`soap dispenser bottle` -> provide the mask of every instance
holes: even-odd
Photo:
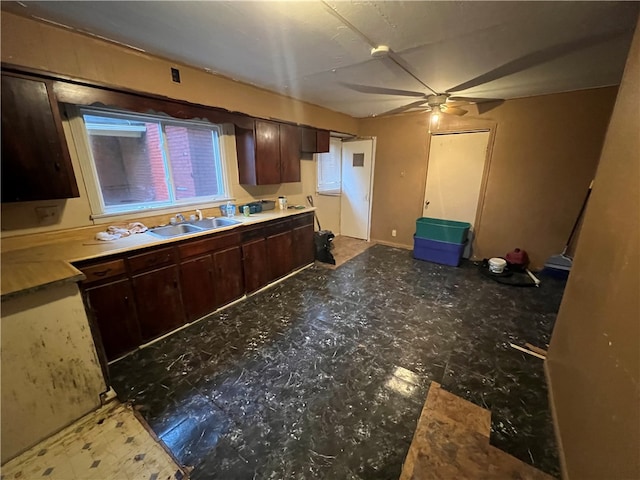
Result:
[[[227,217],[233,217],[235,214],[235,205],[232,204],[231,201],[228,201],[226,205],[226,211]]]

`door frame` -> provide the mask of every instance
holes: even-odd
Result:
[[[429,168],[429,160],[432,135],[439,135],[489,132],[483,172],[482,176],[473,232],[473,244],[477,242],[481,228],[481,221],[484,208],[484,203],[495,142],[495,137],[497,126],[497,122],[493,121],[474,119],[466,120],[455,118],[450,125],[440,128],[430,129],[427,139],[427,152],[426,171],[424,179],[424,186],[420,211],[423,211],[426,200],[426,185]],[[473,246],[471,244],[472,251],[473,253]]]
[[[376,136],[360,137],[353,137],[355,138],[342,139],[342,144],[357,141],[368,140],[372,140],[372,157],[371,172],[369,180],[369,190],[368,194],[369,202],[369,206],[367,214],[367,225],[366,242],[370,241],[373,198],[373,192],[375,168],[376,146]],[[341,176],[341,184],[340,217],[340,229],[342,233],[342,199],[343,191],[342,174]],[[342,168],[342,150],[341,152],[341,170]]]

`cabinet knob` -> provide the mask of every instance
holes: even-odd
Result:
[[[54,165],[55,170],[58,172],[62,171],[61,170],[61,166],[59,162],[55,162]]]

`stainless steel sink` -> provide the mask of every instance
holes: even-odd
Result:
[[[179,224],[175,225],[168,225],[166,226],[153,228],[148,230],[151,234],[158,236],[166,238],[189,234],[203,231],[204,228],[189,224]]]
[[[148,230],[151,234],[161,237],[168,238],[221,228],[240,224],[241,222],[227,218],[207,218],[202,220],[179,224],[153,228]]]
[[[205,230],[221,228],[240,224],[241,222],[227,218],[207,218],[197,221],[192,221],[188,224],[194,225]]]

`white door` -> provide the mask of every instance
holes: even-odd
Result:
[[[485,165],[489,135],[488,131],[454,134],[432,135],[430,145],[423,211],[423,216],[434,218],[467,222],[472,225],[469,239],[471,244]],[[468,257],[470,253],[470,244],[465,251],[464,257]]]
[[[371,203],[373,165],[374,159],[374,139],[343,141],[342,154],[342,185],[340,231],[341,235],[368,240],[369,236],[369,230]]]

